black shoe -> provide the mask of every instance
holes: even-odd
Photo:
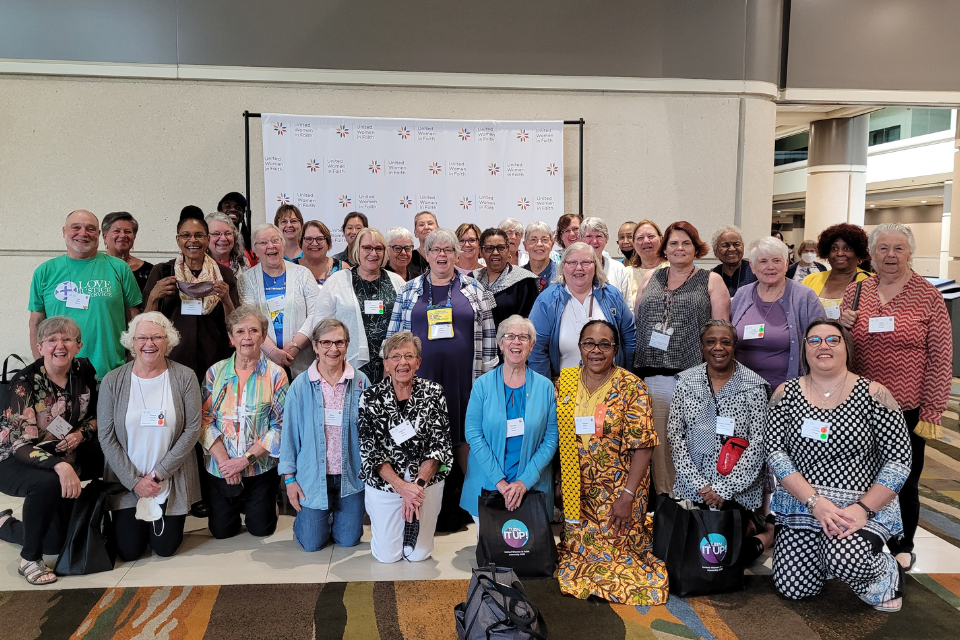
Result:
[[[210,510],[208,506],[203,500],[194,504],[191,508],[189,512],[191,516],[198,518],[208,518]]]

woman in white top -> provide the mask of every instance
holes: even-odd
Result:
[[[352,367],[362,371],[374,385],[383,379],[383,363],[380,352],[398,292],[405,284],[402,277],[384,268],[387,263],[386,249],[388,243],[377,229],[365,228],[359,232],[353,245],[351,259],[357,264],[356,268],[335,273],[326,282],[317,298],[312,317],[318,320],[334,317],[344,323],[351,337],[346,354],[347,361]]]
[[[262,224],[255,229],[252,238],[255,251],[259,260],[258,264],[243,274],[243,294],[242,303],[257,306],[273,324],[261,349],[270,360],[283,367],[289,367],[293,378],[305,370],[314,358],[308,336],[314,324],[312,312],[319,289],[314,276],[308,268],[284,260],[283,241],[279,229],[271,224]]]
[[[119,558],[125,561],[138,560],[149,545],[158,556],[166,557],[174,554],[182,542],[185,520],[191,505],[201,499],[195,448],[200,432],[201,393],[194,371],[165,357],[178,344],[180,336],[169,320],[159,312],[148,312],[135,317],[120,338],[121,342],[134,356],[134,360],[108,373],[101,384],[98,406],[98,432],[106,463],[104,480],[123,484],[127,491],[109,498]]]

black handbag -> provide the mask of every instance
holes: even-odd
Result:
[[[552,577],[556,568],[558,556],[553,534],[546,512],[544,495],[538,491],[530,491],[525,494],[519,507],[513,511],[506,510],[504,496],[498,492],[483,490],[478,500],[479,526],[479,536],[476,551],[477,565],[482,567],[490,564],[512,568],[520,577]]]
[[[455,623],[458,640],[548,640],[547,626],[541,614],[525,593],[516,575],[511,569],[492,565],[473,570],[466,601],[454,607]]]
[[[126,488],[120,483],[107,483],[101,480],[94,480],[81,490],[79,497],[75,500],[68,526],[66,538],[53,571],[59,576],[71,576],[84,575],[113,570],[116,558],[116,550],[110,539],[111,525],[107,502],[110,496],[125,492]]]
[[[739,509],[715,511],[683,508],[679,501],[661,493],[654,517],[652,553],[667,565],[670,593],[683,597],[714,594],[743,588],[744,565],[740,560],[740,553],[747,526]]]
[[[11,354],[3,361],[2,373],[0,373],[0,411],[5,410],[9,405],[9,388],[13,378],[21,369],[8,370],[11,358],[18,360],[22,365],[26,366],[26,364],[18,354]]]

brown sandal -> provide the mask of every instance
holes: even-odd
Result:
[[[57,576],[45,563],[43,559],[38,560],[19,566],[18,573],[25,578],[28,583],[35,586],[40,586],[50,584],[57,582]],[[41,580],[49,575],[55,578],[52,580]]]

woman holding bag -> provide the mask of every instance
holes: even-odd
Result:
[[[519,315],[512,315],[499,325],[496,342],[504,355],[504,364],[480,377],[473,386],[466,416],[466,437],[470,452],[460,505],[479,523],[478,500],[483,490],[496,490],[503,494],[507,510],[512,511],[519,507],[528,489],[544,493],[548,521],[553,512],[553,499],[551,463],[557,448],[556,401],[552,383],[528,367],[526,362],[536,339],[536,332],[531,322]]]

